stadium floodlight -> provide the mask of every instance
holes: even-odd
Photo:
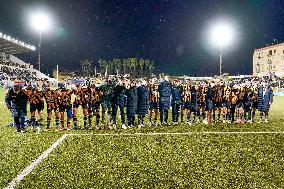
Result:
[[[51,21],[50,17],[46,12],[38,11],[31,15],[31,23],[34,29],[41,32],[47,31],[51,26]]]
[[[229,23],[224,22],[220,22],[213,26],[212,30],[211,31],[211,35],[212,43],[217,46],[220,50],[220,58],[219,62],[220,70],[220,77],[222,74],[222,62],[223,62],[222,58],[223,54],[223,48],[231,44],[232,44],[233,40],[234,40],[235,34],[233,26]]]
[[[39,32],[39,36],[38,51],[38,70],[41,71],[41,47],[42,37],[42,33],[48,31],[51,27],[52,24],[51,17],[47,12],[42,11],[38,11],[31,14],[31,24],[34,29]]]

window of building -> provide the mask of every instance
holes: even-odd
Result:
[[[275,48],[274,53],[276,53],[276,49]]]
[[[272,54],[272,50],[270,50],[268,54],[270,57]]]

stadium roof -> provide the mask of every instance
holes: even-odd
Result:
[[[35,51],[36,47],[28,44],[27,44],[8,35],[6,35],[0,32],[0,53],[11,54],[17,54],[31,51]]]

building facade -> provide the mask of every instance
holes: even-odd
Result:
[[[258,49],[254,50],[253,59],[253,74],[258,76],[269,75],[284,76],[284,43],[278,43],[280,44],[273,45]]]

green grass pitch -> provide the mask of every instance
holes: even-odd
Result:
[[[21,188],[284,188],[284,134],[232,134],[228,135],[214,134],[209,135],[203,134],[181,135],[143,136],[69,136],[42,162],[16,187]],[[83,131],[45,132],[41,134],[30,133],[20,134],[14,133],[14,128],[4,126],[12,120],[8,111],[3,103],[0,103],[0,188],[5,187],[14,177],[34,160],[61,136],[65,133],[126,133],[175,132],[228,131],[241,131],[245,132],[252,131],[284,131],[284,97],[275,97],[270,114],[270,124],[223,125],[223,124],[207,126],[203,125],[166,127],[104,131]],[[4,91],[0,89],[0,102],[4,101]]]

